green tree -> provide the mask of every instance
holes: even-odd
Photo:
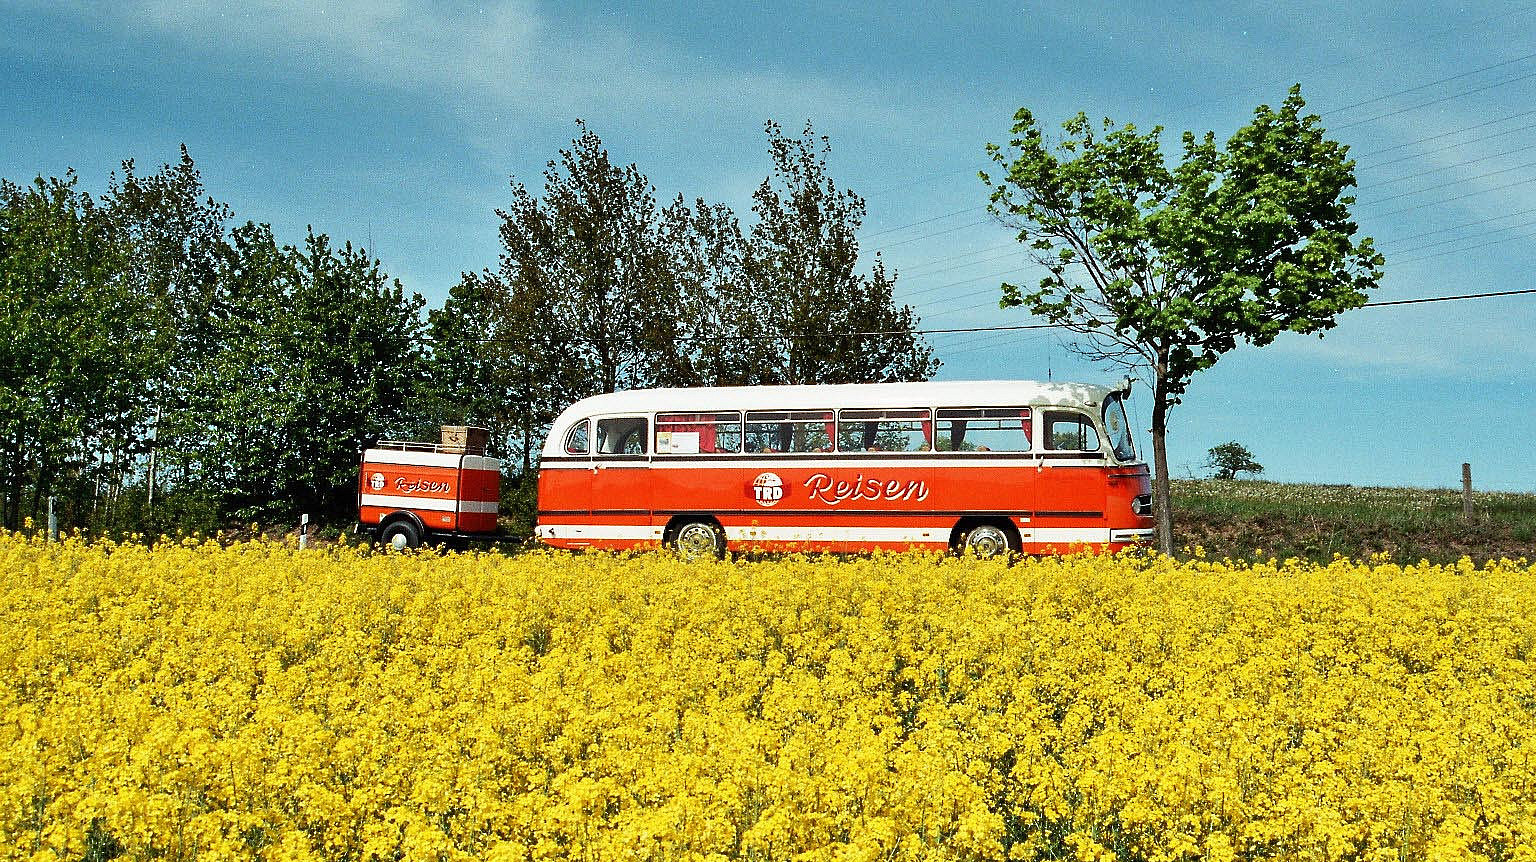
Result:
[[[465,273],[442,307],[429,313],[432,377],[438,392],[437,414],[444,422],[482,425],[490,431],[491,453],[510,460],[509,467],[529,472],[535,465],[537,449],[548,424],[568,402],[591,393],[592,382],[566,320],[561,317],[558,301],[539,280],[489,272]]]
[[[1240,443],[1233,441],[1208,449],[1208,458],[1204,466],[1214,471],[1213,478],[1228,480],[1235,479],[1238,473],[1247,473],[1258,474],[1263,472],[1263,466],[1256,461],[1252,453]]]
[[[1002,306],[1020,306],[1082,337],[1076,346],[1083,355],[1149,374],[1153,388],[1152,422],[1158,542],[1164,553],[1173,550],[1166,447],[1168,411],[1180,401],[1193,377],[1241,342],[1264,347],[1284,331],[1323,334],[1341,312],[1362,305],[1381,277],[1384,260],[1350,218],[1355,167],[1344,145],[1328,139],[1317,115],[1304,115],[1300,87],[1294,87],[1278,110],[1261,104],[1250,122],[1219,147],[1213,134],[1183,134],[1183,158],[1171,168],[1160,148],[1161,127],[1146,133],[1105,120],[1100,131],[1081,113],[1062,125],[1066,136],[1053,149],[1028,109],[1017,112],[1008,146],[988,144],[987,150],[1006,175],[981,177],[991,190],[990,210],[1018,233],[1047,273],[1033,291],[1004,283]]]
[[[141,470],[147,518],[137,526],[151,529],[168,522],[152,517],[157,495],[164,485],[186,486],[185,463],[165,463],[157,450],[158,426],[168,413],[171,425],[185,424],[189,388],[197,372],[220,347],[213,339],[209,311],[217,295],[220,264],[227,251],[227,223],[233,215],[229,207],[208,196],[197,167],[183,144],[177,164],[165,164],[154,174],[141,176],[132,160],[123,161],[121,178],[114,174],[103,202],[123,249],[124,278],[148,305],[141,325],[155,331],[157,348],[142,358],[149,366],[142,412],[123,417],[117,449],[148,454],[145,463],[118,461],[124,469],[110,479],[119,485]],[[124,526],[111,510],[96,521],[103,526]]]
[[[596,134],[580,123],[580,135],[545,168],[542,197],[514,180],[510,205],[499,211],[502,254],[497,270],[465,275],[443,307],[431,314],[436,376],[452,395],[447,406],[471,407],[504,443],[505,451],[529,472],[547,425],[565,405],[585,395],[648,386],[714,383],[726,362],[718,335],[720,292],[735,286],[740,234],[728,209],[699,202],[695,210],[679,200],[659,210],[652,186],[636,165],[616,166]]]
[[[744,334],[754,322],[743,276],[745,241],[736,214],[725,204],[710,204],[700,198],[690,207],[681,195],[662,212],[661,233],[672,281],[667,287],[666,299],[675,313],[659,318],[654,329],[658,343],[666,345],[666,373],[661,383],[678,386],[740,385],[755,380],[759,366]]]
[[[366,252],[347,244],[340,248],[311,231],[302,248],[279,246],[269,226],[248,223],[234,231],[220,277],[221,290],[210,311],[212,335],[221,347],[195,376],[183,422],[166,430],[200,491],[215,499],[221,512],[240,518],[289,518],[303,511],[334,521],[354,517],[358,455],[381,436],[404,437],[420,434],[431,420],[421,414],[428,401],[423,300],[389,278]]]
[[[677,313],[674,284],[660,236],[654,189],[636,165],[614,165],[597,135],[579,122],[580,135],[546,167],[542,199],[514,180],[512,204],[500,211],[503,252],[499,275],[508,292],[554,312],[561,332],[545,334],[568,345],[595,393],[656,384],[665,378],[671,346],[664,336],[671,329],[665,323]]]
[[[788,139],[769,123],[770,153],[776,168],[756,194],[758,222],[749,238],[729,207],[680,196],[659,209],[654,189],[636,165],[616,166],[595,133],[579,123],[580,134],[544,171],[542,196],[514,179],[510,205],[499,211],[502,254],[497,270],[465,275],[442,307],[431,312],[432,360],[441,414],[476,419],[490,427],[504,454],[522,465],[510,479],[532,476],[540,443],[559,410],[581,396],[638,387],[924,379],[938,366],[917,334],[915,314],[891,301],[894,282],[878,259],[867,274],[858,272],[857,233],[865,207],[857,196],[837,189],[825,172],[825,139]]]
[[[63,491],[66,523],[78,523],[102,489],[100,459],[126,459],[122,441],[143,409],[143,394],[156,366],[147,360],[161,347],[152,307],[124,276],[124,249],[107,211],[77,187],[73,171],[64,180],[39,178],[27,187],[0,180],[0,327],[8,336],[0,342],[0,460],[4,474],[3,523],[14,528],[25,517],[40,515],[45,497]]]
[[[896,306],[893,297],[895,276],[887,272],[878,254],[867,272],[860,272],[857,234],[866,213],[865,201],[850,190],[840,189],[826,171],[830,139],[816,136],[809,122],[800,137],[787,137],[775,122],[766,123],[772,171],[753,195],[756,220],[746,239],[740,288],[731,298],[728,314],[738,327],[740,350],[750,357],[753,374],[739,382],[788,384],[874,382],[929,379],[940,365],[917,331],[919,320],[910,306]]]

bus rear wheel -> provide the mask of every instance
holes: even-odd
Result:
[[[692,561],[723,558],[725,550],[725,538],[719,527],[710,521],[700,520],[693,520],[681,524],[675,532],[672,543],[675,551],[683,560]]]
[[[982,523],[974,526],[965,533],[961,543],[961,552],[982,559],[986,559],[1010,555],[1019,551],[1017,542],[1009,531],[1000,526],[990,523]]]

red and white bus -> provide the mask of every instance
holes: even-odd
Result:
[[[995,381],[632,390],[586,398],[568,407],[554,423],[540,459],[537,537],[555,547],[615,549],[668,545],[688,557],[722,556],[727,550],[780,549],[847,551],[918,548],[967,550],[982,555],[1121,548],[1152,536],[1150,469],[1137,456],[1123,402],[1130,389],[1081,384]]]

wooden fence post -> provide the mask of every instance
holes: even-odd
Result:
[[[1471,464],[1463,462],[1462,467],[1463,507],[1464,520],[1468,523],[1472,523],[1474,519],[1474,511],[1472,491]]]

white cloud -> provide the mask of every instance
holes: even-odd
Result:
[[[222,54],[232,62],[276,62],[341,81],[351,78],[412,92],[425,92],[461,113],[482,147],[492,147],[504,120],[529,115],[564,122],[579,117],[644,118],[664,124],[669,117],[697,120],[724,115],[760,123],[762,117],[857,116],[870,123],[900,124],[912,114],[887,104],[884,96],[813,76],[724,66],[662,44],[648,43],[613,25],[585,22],[580,32],[567,32],[525,0],[461,7],[417,0],[343,0],[310,4],[267,0],[235,6],[211,0],[136,0],[112,6],[119,27],[144,36],[168,38],[193,50]]]

